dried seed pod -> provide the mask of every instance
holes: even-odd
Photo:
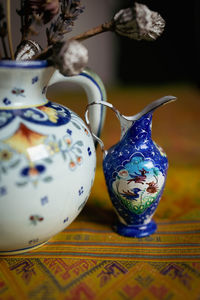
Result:
[[[30,40],[25,40],[21,42],[17,48],[17,50],[15,54],[15,59],[18,60],[30,60],[36,55],[40,53],[42,49],[39,44],[34,41]]]
[[[51,58],[55,66],[55,67],[59,69],[60,73],[66,76],[71,76],[80,74],[86,65],[88,61],[88,51],[85,46],[83,46],[80,42],[73,40],[69,40],[71,41],[62,42],[58,42],[53,48],[53,54]]]
[[[146,5],[135,3],[135,6],[130,8],[120,10],[113,18],[114,22],[115,31],[120,35],[128,37],[132,39],[139,40],[154,40],[161,35],[163,31],[165,26],[165,22],[161,16],[156,12],[150,10]]]

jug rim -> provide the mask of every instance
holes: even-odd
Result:
[[[47,67],[52,66],[52,63],[50,61],[46,60],[28,60],[24,61],[8,60],[0,60],[0,68],[23,68],[28,69],[43,68]]]

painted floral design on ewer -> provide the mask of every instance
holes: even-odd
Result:
[[[121,128],[121,137],[120,141],[109,149],[108,151],[104,149],[104,145],[101,139],[94,134],[93,135],[100,145],[104,154],[103,163],[103,169],[108,191],[113,205],[118,217],[118,222],[115,226],[116,231],[122,235],[132,237],[142,237],[147,236],[155,232],[157,225],[152,219],[157,207],[163,192],[167,175],[168,163],[167,157],[163,150],[151,139],[151,131],[152,115],[155,109],[167,103],[175,100],[176,98],[172,96],[167,96],[153,102],[147,106],[139,113],[133,116],[124,116],[111,104],[107,102],[98,103],[94,102],[87,106],[98,104],[108,106],[115,112],[120,122]],[[85,118],[88,125],[90,125],[88,117],[88,110],[86,110]]]

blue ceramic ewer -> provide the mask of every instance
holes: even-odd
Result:
[[[155,232],[157,225],[152,219],[163,192],[165,184],[168,166],[168,160],[166,155],[162,149],[152,140],[151,133],[152,115],[155,109],[169,102],[176,100],[175,96],[166,96],[149,104],[140,112],[133,116],[124,116],[111,104],[107,102],[93,102],[87,106],[98,104],[110,107],[116,114],[120,122],[121,128],[121,140],[107,151],[105,151],[103,141],[94,134],[94,138],[98,141],[102,149],[104,155],[103,162],[103,170],[109,194],[113,205],[118,217],[118,223],[114,226],[118,234],[130,237],[142,237],[147,236]],[[86,108],[85,119],[89,126],[88,110]]]

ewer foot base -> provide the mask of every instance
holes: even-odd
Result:
[[[135,237],[140,238],[151,235],[152,234],[156,231],[157,227],[156,223],[152,220],[147,224],[139,225],[126,225],[119,222],[114,227],[116,232],[121,235],[128,237]]]

